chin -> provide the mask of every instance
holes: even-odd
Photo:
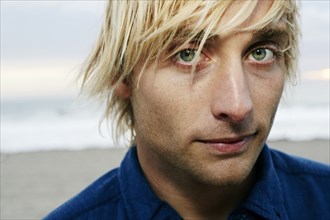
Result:
[[[247,147],[247,150],[241,154],[230,157],[224,158],[220,158],[216,161],[214,163],[210,163],[205,166],[200,166],[199,174],[203,182],[210,185],[221,187],[238,185],[243,183],[248,180],[250,176],[253,176],[254,167],[257,160],[262,149],[264,142],[260,141],[260,139],[264,139],[261,136],[259,140],[256,136],[255,139],[250,142]],[[204,171],[201,170],[204,169]]]

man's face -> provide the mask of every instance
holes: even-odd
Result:
[[[156,69],[151,66],[145,69],[140,79],[139,84],[131,89],[131,99],[135,121],[136,137],[139,158],[143,168],[151,170],[156,169],[165,175],[174,176],[213,185],[230,185],[242,182],[251,171],[266,139],[271,127],[272,123],[284,86],[285,65],[283,59],[278,52],[279,46],[275,39],[270,39],[254,35],[249,32],[233,32],[227,35],[213,38],[207,41],[203,48],[200,56],[196,55],[197,46],[193,43],[188,45],[173,57],[160,64]],[[269,3],[257,5],[256,12],[246,25],[250,25],[257,21],[268,11]],[[225,13],[218,27],[235,15],[238,5]],[[195,74],[191,74],[192,64],[196,64]],[[134,79],[138,81],[138,70]]]

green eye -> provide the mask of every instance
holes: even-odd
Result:
[[[254,60],[257,61],[264,61],[266,62],[272,60],[274,57],[274,52],[268,49],[264,48],[260,48],[258,49],[257,49],[251,52],[251,55],[250,53],[249,58]]]
[[[254,51],[251,53],[251,54],[254,59],[259,61],[264,59],[266,57],[267,53],[266,49],[258,49]]]
[[[179,56],[181,60],[182,58],[182,61],[187,62],[192,62],[194,60],[195,56],[195,50],[193,49],[184,49],[186,50],[181,50],[183,51],[179,52]]]

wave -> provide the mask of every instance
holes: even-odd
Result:
[[[82,105],[70,99],[66,100],[53,100],[29,102],[12,102],[2,103],[1,110],[1,151],[6,153],[47,150],[57,150],[61,149],[70,150],[77,150],[89,148],[103,148],[114,147],[115,144],[111,137],[111,130],[107,130],[106,126],[100,127],[103,132],[103,137],[99,131],[99,121],[101,114],[99,106],[92,103]],[[301,141],[321,139],[329,140],[329,104],[315,105],[302,105],[280,105],[275,120],[272,130],[269,136],[269,140],[284,140]],[[124,140],[119,144],[124,147]]]

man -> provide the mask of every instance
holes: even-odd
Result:
[[[120,167],[106,174],[82,192],[49,215],[46,219],[329,219],[330,189],[330,167],[302,159],[297,158],[269,149],[266,142],[285,83],[290,77],[294,77],[299,29],[297,23],[297,9],[294,1],[164,1],[109,1],[104,24],[96,47],[87,63],[83,83],[83,88],[89,88],[92,94],[108,101],[105,116],[113,115],[117,120],[116,128],[120,135],[130,129],[133,145],[129,150]]]

